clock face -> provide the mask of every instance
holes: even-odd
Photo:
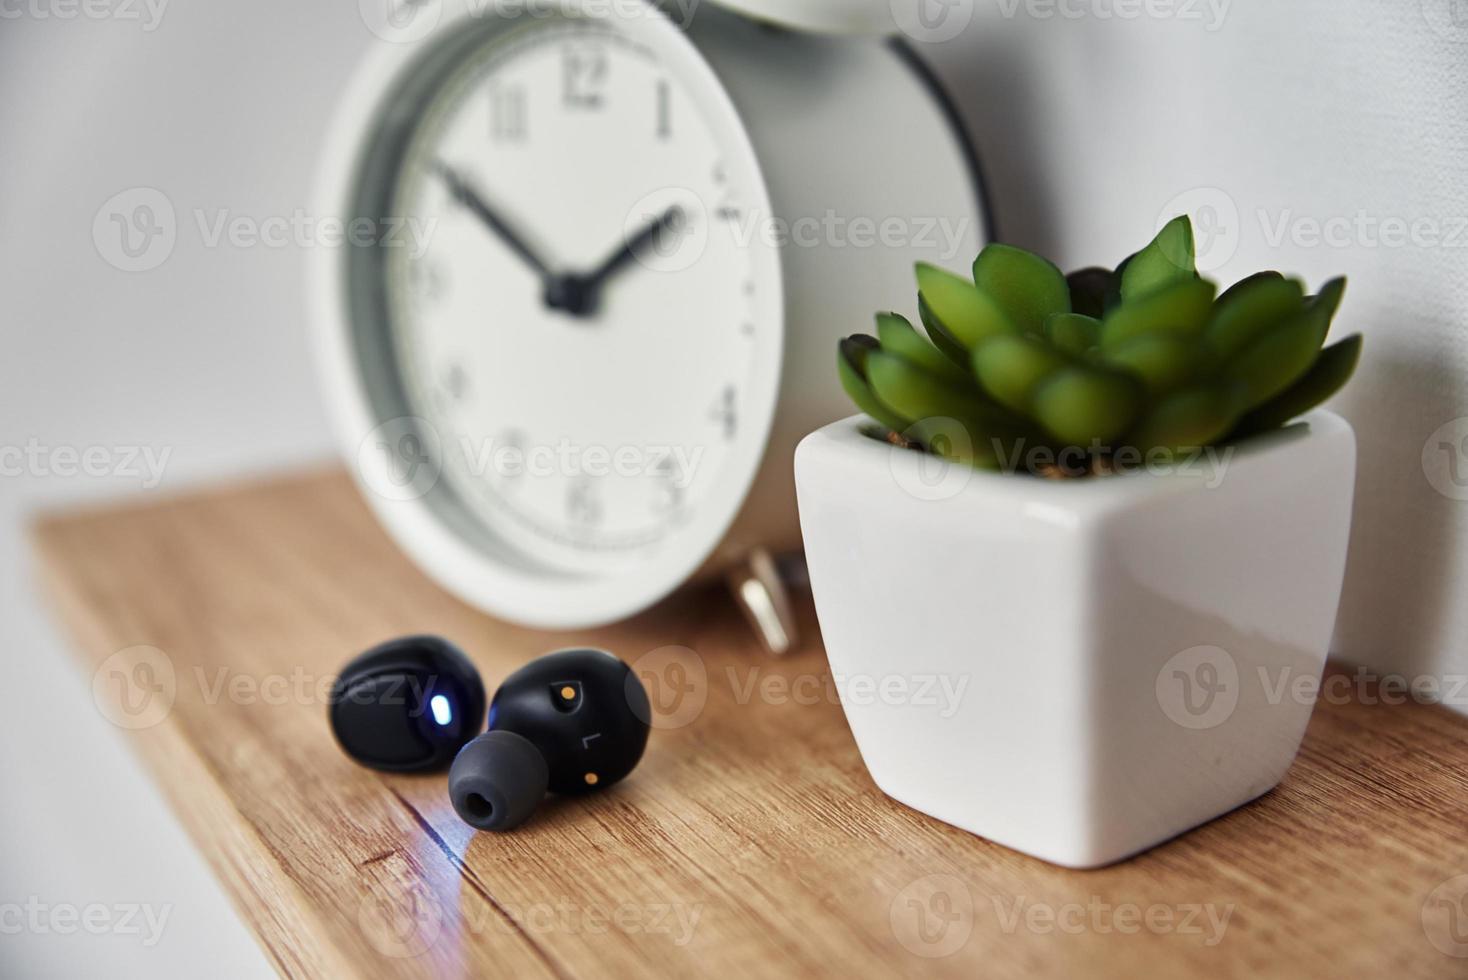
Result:
[[[658,45],[656,31],[631,31],[614,19],[539,15],[456,44],[389,116],[390,163],[380,164],[379,212],[409,229],[396,246],[376,248],[368,274],[379,290],[372,311],[407,414],[424,426],[444,483],[472,521],[535,565],[568,572],[604,572],[633,567],[669,554],[690,528],[727,525],[760,458],[771,416],[779,348],[778,265],[756,229],[769,204],[734,110],[684,38]]]

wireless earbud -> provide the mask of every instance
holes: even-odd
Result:
[[[449,795],[457,813],[478,830],[507,830],[526,820],[549,790],[558,794],[584,793],[609,786],[629,774],[641,759],[649,733],[650,705],[642,683],[626,664],[605,651],[577,648],[543,656],[510,675],[495,694],[489,713],[489,731],[464,745],[453,762],[449,774]]]
[[[383,643],[358,656],[345,667],[332,688],[329,718],[334,735],[345,752],[359,763],[380,770],[404,772],[442,770],[480,730],[484,715],[486,696],[480,676],[468,658],[452,643],[435,636],[409,636]]]
[[[342,749],[361,764],[384,771],[425,772],[449,767],[449,792],[455,810],[469,824],[481,830],[508,830],[528,818],[548,791],[569,795],[600,789],[626,777],[638,763],[647,743],[651,710],[645,687],[628,666],[604,650],[569,649],[538,658],[510,675],[497,691],[489,710],[489,731],[477,735],[485,713],[485,691],[477,670],[456,646],[437,636],[409,636],[377,645],[348,663],[333,687],[328,719]]]

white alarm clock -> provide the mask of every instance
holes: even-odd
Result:
[[[543,629],[594,626],[636,614],[693,577],[734,574],[737,594],[773,649],[789,646],[790,624],[769,556],[799,548],[791,458],[800,436],[851,411],[834,369],[838,338],[867,330],[877,309],[911,309],[915,261],[964,268],[988,238],[980,178],[970,146],[942,94],[909,50],[877,33],[893,30],[888,0],[773,0],[657,6],[640,0],[445,1],[432,22],[378,40],[349,86],[328,143],[319,208],[347,220],[347,246],[316,251],[312,273],[323,383],[353,473],[385,529],[429,576],[468,602],[502,618]]]

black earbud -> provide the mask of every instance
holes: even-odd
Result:
[[[406,772],[438,770],[448,766],[460,749],[478,734],[484,717],[486,696],[480,676],[465,654],[447,640],[432,636],[410,636],[385,642],[361,654],[345,667],[332,688],[329,717],[333,733],[344,751],[359,763],[380,770]]]
[[[651,710],[645,687],[627,665],[603,650],[571,649],[540,657],[507,677],[489,707],[489,731],[478,735],[485,712],[485,690],[476,669],[456,646],[437,636],[409,636],[377,645],[348,663],[333,686],[329,717],[334,736],[345,752],[361,764],[390,772],[428,772],[450,765],[449,790],[454,808],[467,823],[481,830],[508,830],[526,820],[549,791],[567,796],[607,787],[628,775],[638,763],[647,743]]]
[[[510,675],[495,694],[489,713],[489,731],[463,746],[449,772],[450,799],[464,821],[481,830],[507,830],[526,820],[548,791],[568,795],[593,791],[615,783],[633,771],[643,753],[649,733],[650,707],[645,687],[627,665],[605,651],[577,648],[543,656]]]

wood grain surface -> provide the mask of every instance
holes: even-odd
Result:
[[[1088,873],[1057,869],[924,817],[882,796],[866,773],[830,686],[809,601],[801,605],[806,645],[784,660],[762,656],[734,608],[718,590],[686,594],[612,629],[546,634],[509,626],[471,610],[434,587],[388,543],[342,473],[325,472],[125,508],[48,517],[34,529],[43,575],[94,681],[90,695],[139,751],[276,967],[286,976],[726,976],[1413,977],[1468,977],[1468,721],[1440,708],[1335,697],[1318,705],[1300,757],[1282,785],[1260,801],[1121,865]],[[443,776],[383,776],[355,766],[337,750],[326,723],[325,689],[353,653],[394,634],[442,632],[469,651],[490,687],[537,653],[576,643],[604,646],[635,665],[659,703],[659,720],[643,764],[626,782],[585,800],[549,801],[531,822],[510,835],[473,834],[451,811]]]

